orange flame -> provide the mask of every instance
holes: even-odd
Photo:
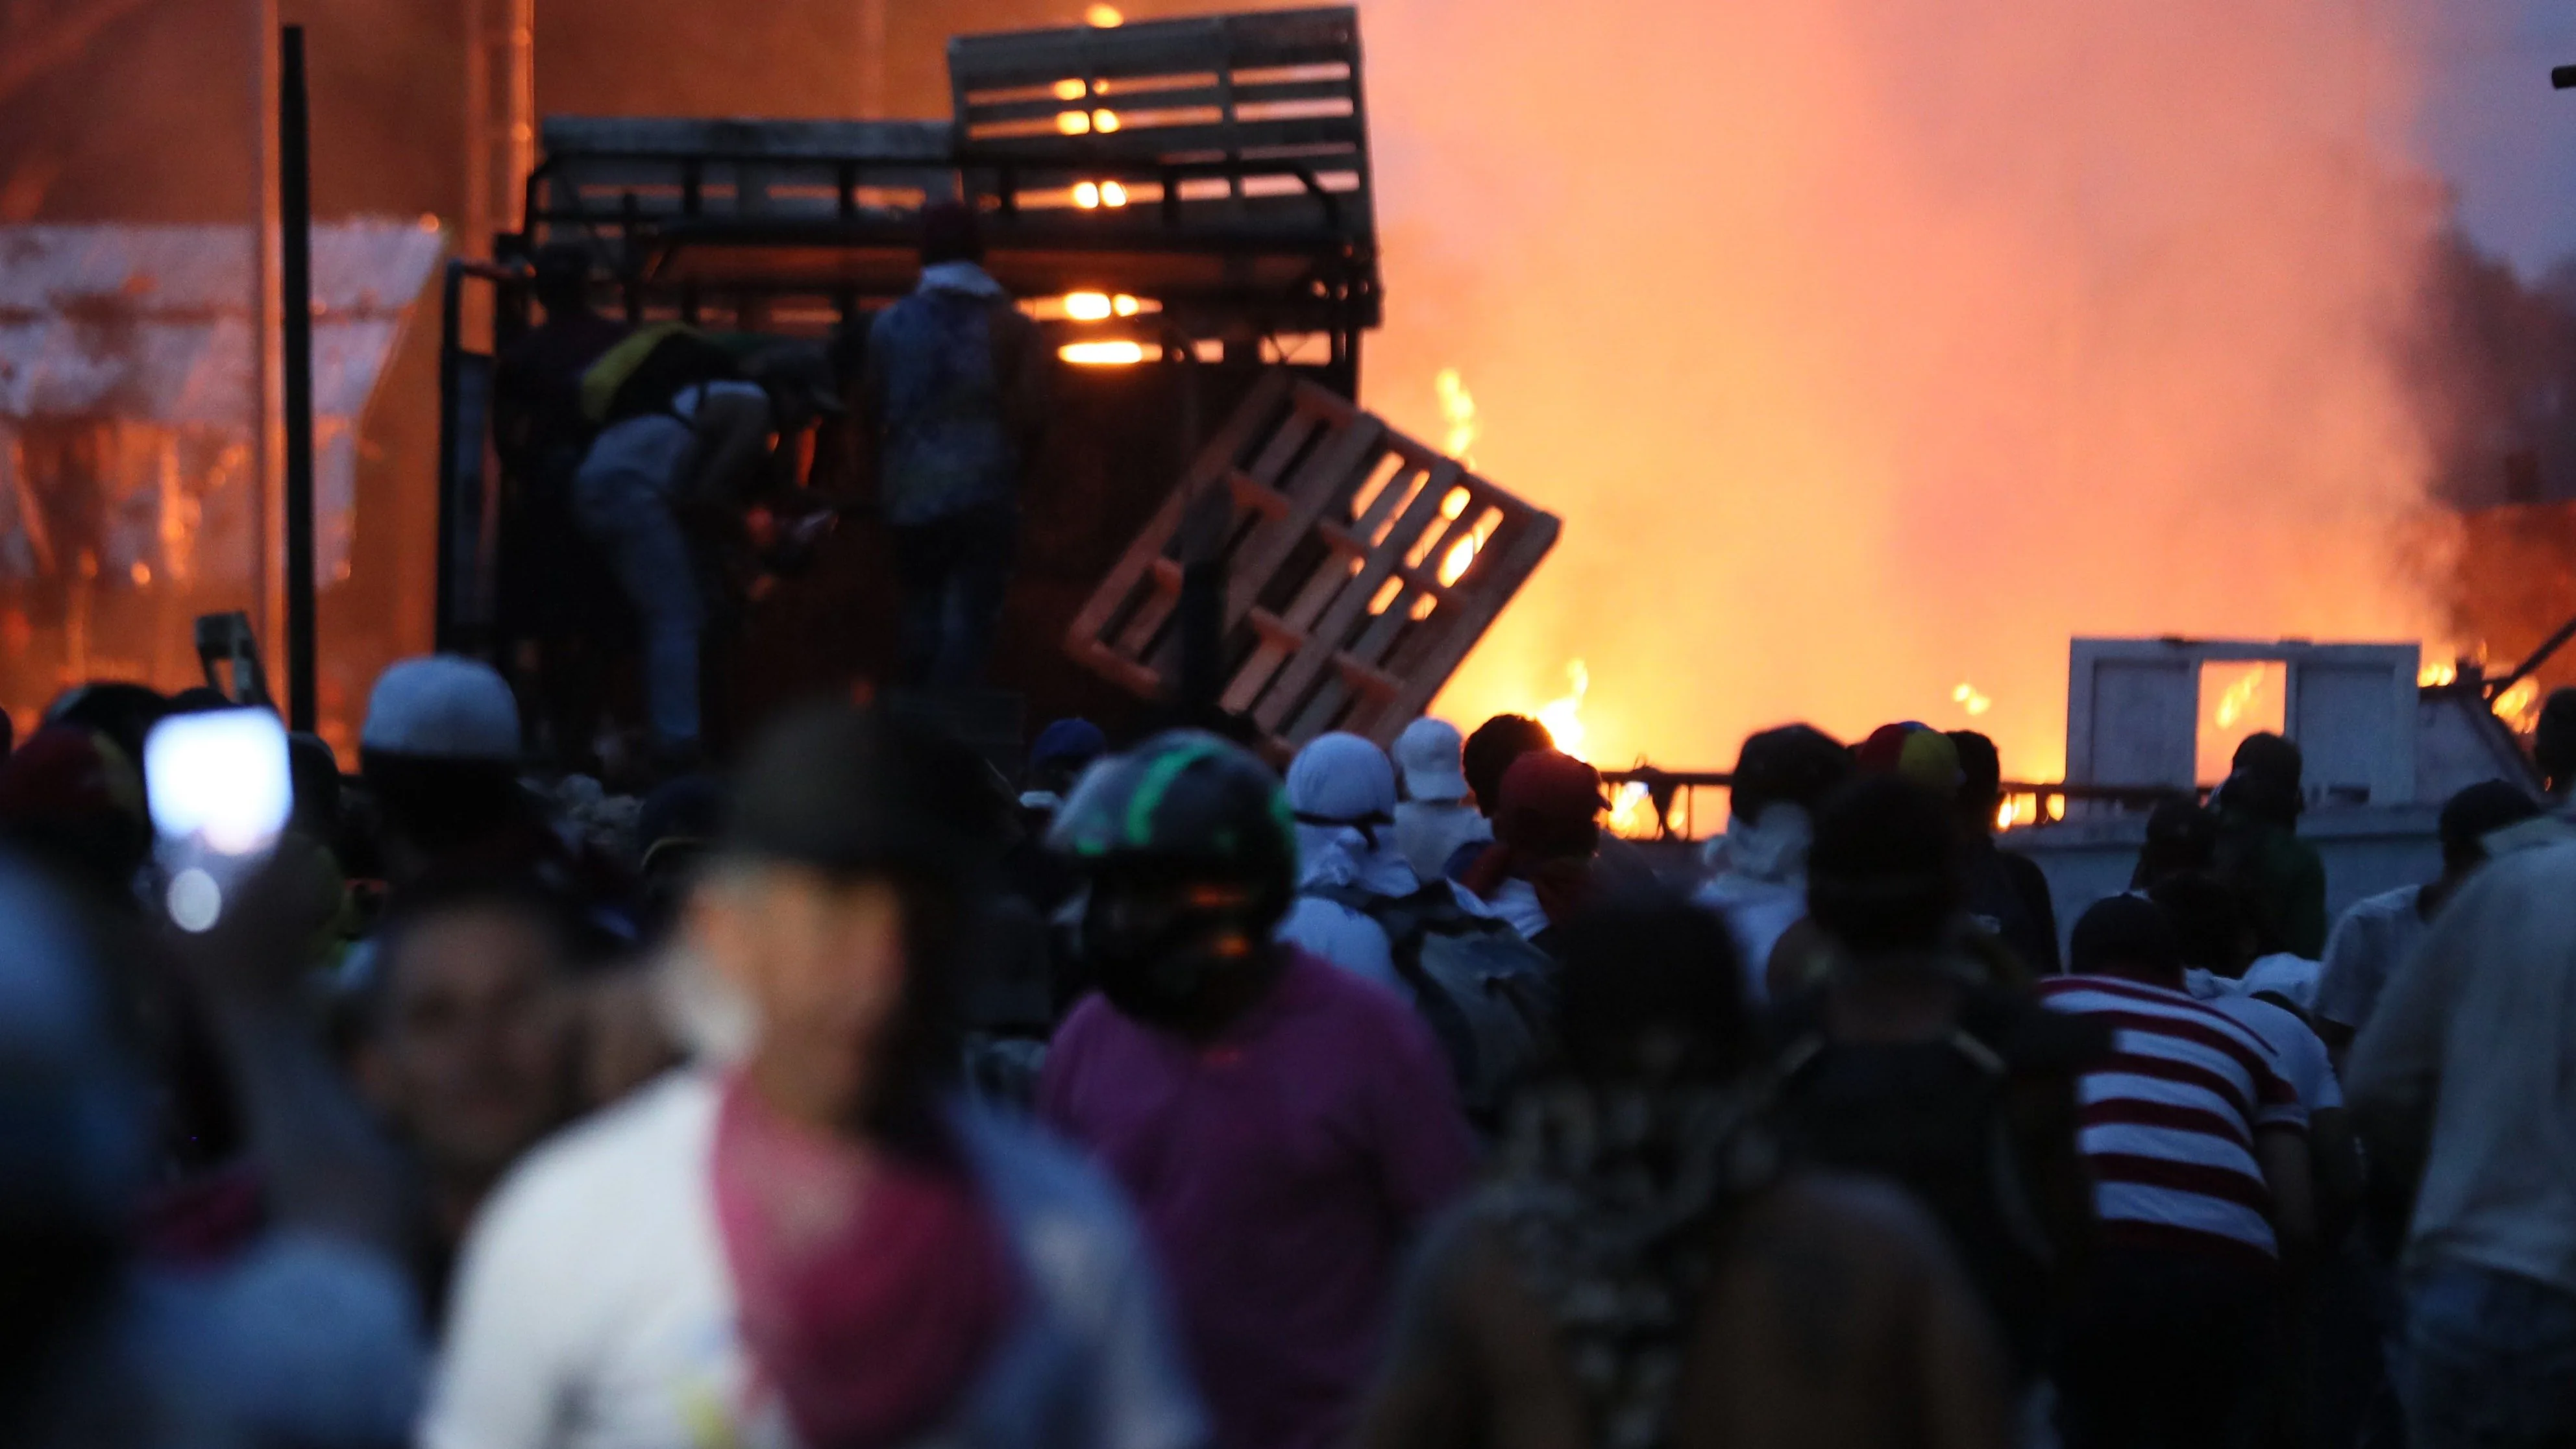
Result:
[[[1435,388],[1445,429],[1443,451],[1450,457],[1472,464],[1471,452],[1479,433],[1476,404],[1457,369],[1449,368],[1440,371],[1435,378]]]
[[[2212,722],[2221,730],[2232,729],[2249,714],[2261,693],[2265,676],[2262,672],[2248,670],[2225,690],[2213,708]]]
[[[1658,833],[1659,822],[1655,813],[1647,785],[1641,782],[1631,781],[1618,787],[1613,795],[1607,823],[1614,834],[1627,838],[1649,838]]]
[[[1583,660],[1575,658],[1565,668],[1570,692],[1540,707],[1536,717],[1546,729],[1560,752],[1580,759],[1588,733],[1583,718],[1583,705],[1589,689],[1589,672]]]
[[[2538,727],[2541,701],[2538,680],[2533,677],[2526,677],[2509,688],[2495,699],[2493,712],[2518,734],[2532,734]]]

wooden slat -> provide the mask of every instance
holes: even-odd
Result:
[[[1311,408],[1292,401],[1293,410],[1288,421],[1277,430],[1254,460],[1241,470],[1250,479],[1265,486],[1275,487],[1290,463],[1312,438],[1322,422]]]
[[[1349,629],[1388,575],[1397,554],[1382,544],[1366,562],[1361,572],[1338,590],[1311,630],[1328,645]],[[1275,734],[1289,721],[1289,712],[1330,661],[1330,650],[1309,648],[1286,666],[1254,714],[1256,721]],[[1417,532],[1437,513],[1438,497],[1426,490],[1404,511],[1388,544]]]
[[[1176,487],[1068,628],[1068,642],[1074,648],[1095,642],[1112,617],[1163,554],[1195,496],[1245,451],[1287,396],[1294,378],[1283,371],[1266,375],[1211,440],[1180,485]]]
[[[1302,11],[1266,12],[1142,22],[1110,29],[1072,27],[959,37],[949,42],[948,59],[953,84],[962,91],[980,91],[1067,75],[1225,68],[1261,69],[1356,60],[1358,21],[1355,9],[1338,7]]]
[[[1054,117],[1069,111],[1111,110],[1119,115],[1123,127],[1113,137],[1150,131],[1155,123],[1145,118],[1157,113],[1177,111],[1210,111],[1247,130],[1271,124],[1270,119],[1241,116],[1245,107],[1334,100],[1352,106],[1349,113],[1312,119],[1345,119],[1356,112],[1357,100],[1352,80],[1279,82],[1225,86],[1213,84],[1129,91],[1113,82],[1108,92],[1067,99],[1051,95],[1015,101],[970,103],[960,116],[971,135],[985,125]],[[1078,74],[1058,79],[1091,79]]]
[[[1375,419],[1364,415],[1313,450],[1285,489],[1279,521],[1241,549],[1230,585],[1235,609],[1246,608],[1301,540],[1314,530],[1333,501],[1333,487],[1359,470],[1361,478],[1379,454],[1386,428]]]
[[[1560,522],[1551,515],[1534,514],[1491,562],[1494,570],[1474,596],[1456,602],[1456,611],[1425,656],[1410,671],[1410,687],[1398,702],[1414,713],[1425,707],[1550,550],[1560,533]],[[1431,617],[1435,622],[1452,609],[1446,604]],[[1495,542],[1503,545],[1499,529]]]
[[[1067,136],[1049,132],[1024,136],[992,136],[969,131],[966,158],[971,164],[988,164],[997,159],[1070,167],[1126,159],[1184,161],[1199,152],[1217,156],[1247,155],[1269,147],[1301,147],[1331,144],[1364,147],[1367,132],[1357,116],[1204,123],[1123,128],[1115,132]]]

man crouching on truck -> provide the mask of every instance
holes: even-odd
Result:
[[[656,769],[669,774],[694,768],[702,756],[701,666],[711,593],[724,573],[721,564],[753,543],[750,511],[757,504],[785,502],[798,490],[799,435],[820,417],[845,411],[830,363],[818,346],[776,343],[734,369],[714,343],[689,329],[673,328],[659,340],[635,342],[652,350],[619,389],[618,414],[595,439],[574,481],[575,516],[601,550],[638,619],[648,724]]]

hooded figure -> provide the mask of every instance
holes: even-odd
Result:
[[[1286,793],[1295,821],[1299,897],[1279,928],[1277,937],[1410,998],[1393,964],[1390,944],[1384,929],[1358,908],[1318,893],[1396,898],[1412,895],[1423,884],[1397,848],[1393,822],[1397,793],[1392,763],[1371,741],[1335,731],[1318,737],[1297,754],[1286,776]]]
[[[1766,967],[1781,936],[1806,914],[1807,862],[1820,803],[1853,773],[1852,757],[1837,741],[1810,726],[1791,725],[1750,735],[1740,753],[1730,798],[1731,812],[1726,832],[1710,844],[1704,858],[1712,873],[1694,899],[1725,917],[1756,1001],[1762,999]]]
[[[2296,835],[2296,824],[2304,808],[2302,753],[2294,742],[2276,734],[2257,733],[2239,744],[2229,777],[2211,801],[2219,823],[2212,859],[2216,873],[2243,890],[2254,909],[2263,954],[2288,953],[2312,962],[2323,957],[2327,931],[2325,871],[2316,847]]]
[[[860,393],[875,454],[875,475],[902,595],[900,625],[903,678],[909,683],[961,688],[979,683],[994,643],[1017,551],[1021,490],[1043,435],[1055,350],[983,266],[984,244],[975,210],[953,202],[931,204],[921,213],[921,278],[914,292],[876,315],[869,327]]]

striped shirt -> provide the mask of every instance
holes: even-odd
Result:
[[[2270,1222],[2271,1197],[2253,1148],[2256,1129],[2306,1127],[2307,1116],[2294,1087],[2274,1068],[2270,1051],[2249,1027],[2179,991],[2106,976],[2064,976],[2043,981],[2037,991],[2051,1009],[2098,1018],[2115,1029],[2114,1052],[2079,1081],[2080,1143],[2096,1176],[2096,1205],[2106,1241],[2275,1259],[2278,1250]]]

